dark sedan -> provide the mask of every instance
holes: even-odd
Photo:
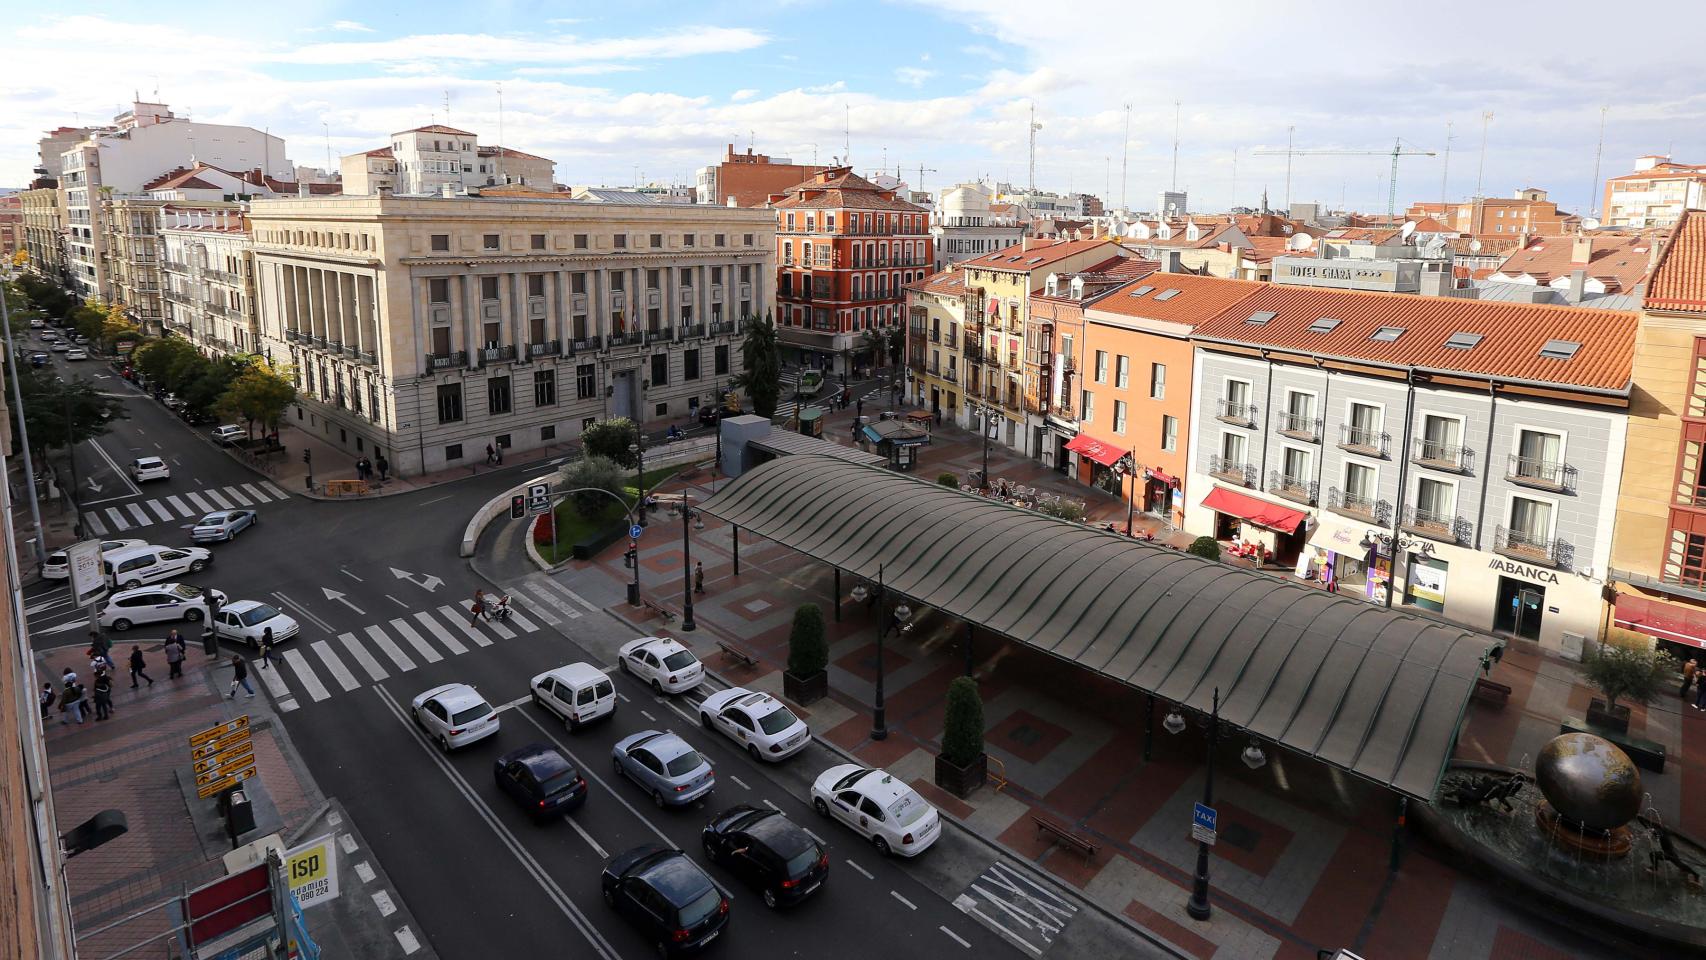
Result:
[[[651,844],[630,849],[610,859],[601,876],[601,890],[606,903],[617,911],[666,957],[696,951],[711,943],[728,923],[729,904],[706,873],[681,851]]]
[[[766,906],[772,908],[799,902],[817,890],[828,876],[828,857],[823,847],[801,828],[778,812],[741,804],[733,807],[716,816],[703,830],[702,839],[708,859],[732,871],[747,885],[760,892]]]
[[[533,743],[503,755],[495,761],[494,772],[498,785],[534,816],[541,819],[566,813],[579,808],[587,799],[587,784],[576,768],[556,749],[540,743]]]

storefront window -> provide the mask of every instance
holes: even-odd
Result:
[[[1404,603],[1428,611],[1443,613],[1449,564],[1443,560],[1411,553],[1407,559],[1407,564]]]

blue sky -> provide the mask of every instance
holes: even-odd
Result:
[[[1143,210],[1172,182],[1175,101],[1180,102],[1178,180],[1199,210],[1285,199],[1285,159],[1254,154],[1283,145],[1292,126],[1298,147],[1386,150],[1396,137],[1441,155],[1402,161],[1399,201],[1471,195],[1479,176],[1489,196],[1536,184],[1573,210],[1589,204],[1601,108],[1608,105],[1602,177],[1626,171],[1639,153],[1672,151],[1680,160],[1706,162],[1706,96],[1692,39],[1706,23],[1706,8],[1683,5],[1665,12],[1666,25],[1599,27],[1611,8],[1582,0],[1545,3],[1444,0],[1425,7],[1328,0],[1297,4],[1234,0],[1023,3],[993,0],[743,3],[345,3],[307,1],[257,15],[233,8],[73,2],[13,15],[0,49],[9,66],[0,91],[0,185],[27,180],[40,130],[111,118],[137,90],[204,121],[250,124],[286,137],[293,160],[307,164],[385,143],[387,133],[437,120],[498,140],[500,83],[505,144],[556,159],[561,182],[618,184],[687,178],[731,142],[807,162],[846,154],[863,174],[897,167],[930,190],[965,178],[1026,179],[1028,110],[1038,112],[1038,186],[1094,192]],[[1290,193],[1294,198],[1383,210],[1389,161],[1382,156],[1296,159]],[[1481,169],[1482,114],[1489,111],[1486,159]],[[1449,172],[1443,155],[1449,121],[1452,135]]]

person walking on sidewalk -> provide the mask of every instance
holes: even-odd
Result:
[[[473,628],[485,615],[485,607],[484,594],[482,589],[476,589],[470,611],[471,615],[469,626]]]
[[[68,717],[62,717],[61,723],[74,722],[81,726],[84,722],[83,709],[83,700],[84,688],[77,680],[75,672],[66,671],[67,677],[61,697],[61,709]]]
[[[97,672],[94,678],[93,697],[96,721],[104,721],[110,717],[112,709],[112,677],[103,669]]]
[[[1679,697],[1684,699],[1688,697],[1690,687],[1699,679],[1698,674],[1700,666],[1698,657],[1689,660],[1682,666],[1682,677]]]
[[[374,463],[378,472],[380,482],[384,482],[388,479],[387,475],[389,470],[390,465],[388,460],[382,452]]]
[[[145,671],[146,663],[139,645],[134,643],[129,658],[129,668],[132,681],[131,688],[136,689],[139,685],[137,681],[138,677],[147,681],[150,688],[154,682]]]
[[[695,561],[694,580],[694,592],[698,594],[705,594],[703,561]]]
[[[281,659],[274,649],[275,643],[271,627],[265,627],[259,645],[259,650],[262,669],[268,669],[270,664],[280,662]]]
[[[234,670],[234,676],[227,699],[234,699],[239,685],[245,690],[248,699],[255,698],[255,692],[248,678],[248,666],[241,656],[233,654],[230,659]]]
[[[487,444],[485,448],[486,462],[487,466],[495,465],[496,461],[496,456],[493,445]]]
[[[58,700],[58,696],[51,681],[43,684],[42,692],[39,699],[41,718],[44,723],[48,719],[51,709]]]
[[[169,668],[168,679],[182,678],[182,666],[186,653],[184,643],[178,632],[174,627],[169,633],[164,642],[164,652]]]

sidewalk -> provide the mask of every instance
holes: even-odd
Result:
[[[1387,869],[1397,804],[1388,793],[1321,764],[1271,749],[1267,766],[1252,772],[1236,761],[1242,742],[1222,742],[1216,766],[1220,837],[1211,861],[1215,915],[1206,923],[1185,915],[1197,851],[1189,836],[1192,804],[1202,796],[1205,741],[1195,727],[1176,737],[1162,732],[1157,715],[1150,758],[1143,758],[1144,696],[1031,649],[979,636],[973,656],[983,698],[991,770],[1007,780],[960,802],[931,783],[947,684],[965,669],[965,630],[927,612],[908,636],[884,644],[888,739],[869,740],[876,640],[870,620],[844,596],[837,623],[830,570],[775,543],[741,536],[739,577],[733,575],[731,529],[708,517],[694,544],[694,559],[704,561],[707,594],[695,597],[696,647],[727,639],[758,656],[760,664],[748,669],[716,652],[711,665],[735,682],[779,693],[792,612],[802,601],[819,603],[829,620],[832,698],[805,709],[820,736],[904,778],[952,817],[1076,888],[1095,904],[1197,957],[1312,960],[1320,949],[1348,948],[1370,958],[1547,958],[1604,956],[1605,949],[1524,912],[1454,866],[1412,832],[1399,871]],[[1588,695],[1571,666],[1519,646],[1493,672],[1515,692],[1504,710],[1475,705],[1459,752],[1515,764],[1536,754],[1564,714],[1581,711]],[[1663,741],[1674,753],[1676,772],[1650,778],[1655,805],[1698,835],[1706,784],[1706,714],[1683,719],[1669,703],[1639,713],[1630,732]],[[1124,523],[1124,504],[992,446],[990,475],[1085,499],[1093,521]],[[951,428],[940,428],[916,472],[922,478],[981,466],[981,441]],[[662,542],[641,551],[648,596],[676,608],[683,589],[681,548]],[[1099,845],[1091,859],[1038,838],[1032,814],[1066,825]],[[620,548],[579,567],[626,582]],[[709,497],[714,477],[702,470],[673,484]],[[824,435],[845,443],[852,410],[833,415],[843,426]],[[1139,518],[1144,528],[1162,528],[1159,519]]]

